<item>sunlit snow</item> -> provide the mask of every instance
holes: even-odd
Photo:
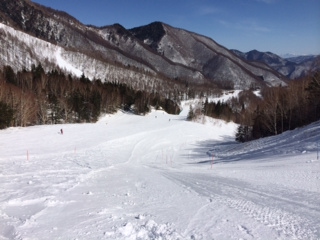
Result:
[[[121,112],[103,117],[96,124],[80,124],[37,126],[22,128],[11,128],[0,131],[0,239],[267,239],[320,239],[320,162],[317,158],[317,149],[320,139],[320,123],[316,123],[304,128],[285,133],[278,136],[241,144],[234,142],[235,124],[207,118],[203,123],[185,121],[188,110],[184,110],[180,116],[169,115],[161,111],[155,111],[143,117]],[[63,136],[59,131],[63,128]]]
[[[21,45],[11,46],[15,44],[12,39],[7,42],[12,50],[7,52],[6,54],[2,54],[2,61],[9,65],[13,65],[20,64],[22,70],[22,66],[30,69],[31,64],[38,65],[39,62],[43,62],[45,60],[49,61],[70,73],[77,76],[81,76],[82,72],[67,61],[62,57],[61,53],[65,51],[64,49],[56,45],[50,43],[31,36],[30,35],[14,29],[1,23],[0,24],[0,29],[4,29],[6,33],[11,35],[11,38],[15,37],[19,39]],[[36,56],[31,56],[31,51]],[[2,49],[3,52],[6,49]]]
[[[82,72],[73,66],[68,62],[64,59],[62,58],[61,53],[62,49],[58,47],[56,51],[56,58],[58,66],[62,69],[64,69],[68,72],[70,72],[74,74],[79,77],[84,73]]]

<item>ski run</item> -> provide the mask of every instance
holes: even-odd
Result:
[[[11,128],[0,131],[0,239],[30,240],[35,239],[179,239],[223,239],[302,239],[307,240],[320,239],[320,161],[317,156],[320,145],[320,122],[276,136],[241,144],[234,141],[237,124],[204,117],[200,122],[189,122],[185,120],[189,107],[186,102],[184,110],[178,117],[154,110],[144,117],[122,112],[104,116],[96,124],[75,124],[36,126],[21,128]]]

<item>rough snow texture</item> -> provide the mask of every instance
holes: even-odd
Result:
[[[0,131],[0,239],[170,239],[320,239],[320,162],[317,158],[317,149],[320,139],[320,122],[277,136],[242,144],[234,142],[235,124],[207,118],[202,124],[185,121],[188,110],[187,105],[180,116],[173,116],[160,111],[155,111],[144,117],[120,112],[114,115],[107,115],[95,124],[81,124],[38,126],[23,128],[11,128]],[[59,134],[62,127],[64,134]]]

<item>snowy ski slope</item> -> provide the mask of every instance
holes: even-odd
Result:
[[[0,131],[0,239],[195,239],[320,239],[320,160],[317,160],[317,144],[320,140],[320,122],[278,136],[241,144],[234,142],[235,124],[207,118],[202,124],[185,121],[188,108],[179,116],[169,115],[161,111],[154,111],[145,117],[119,112],[114,115],[107,115],[95,124],[81,124],[38,126],[23,128],[11,128]],[[59,134],[61,127],[64,131],[63,135]]]

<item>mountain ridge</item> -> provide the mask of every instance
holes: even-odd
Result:
[[[295,79],[300,78],[306,76],[309,72],[313,72],[319,70],[320,70],[320,55],[297,56],[288,58],[283,58],[271,52],[261,52],[257,50],[252,50],[248,52],[242,52],[238,50],[232,50],[236,55],[248,61],[258,63],[262,63],[267,65],[274,69],[275,71],[279,72],[285,76],[290,79]]]
[[[246,89],[267,86],[286,85],[286,77],[269,66],[250,61],[239,56],[208,37],[186,30],[174,27],[158,21],[139,27],[128,29],[119,24],[115,24],[101,27],[83,24],[67,13],[59,11],[25,0],[18,0],[14,2],[7,0],[3,0],[0,4],[0,22],[33,36],[64,48],[68,57],[66,61],[92,79],[103,77],[104,73],[98,71],[92,63],[99,61],[104,65],[112,64],[117,66],[119,70],[133,68],[137,71],[145,72],[161,78],[167,78],[175,81],[186,82],[199,85],[206,84],[214,84],[224,88]],[[84,54],[89,61],[85,64],[81,64],[76,58],[80,54]],[[1,65],[5,63],[15,66],[14,60],[9,61],[2,56]],[[21,48],[20,51],[33,51],[31,45],[26,48]],[[24,41],[20,41],[19,45],[25,45]]]

